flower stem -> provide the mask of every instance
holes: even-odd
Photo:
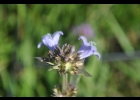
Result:
[[[66,73],[67,74],[63,74],[63,77],[62,82],[63,80],[62,85],[62,93],[64,93],[65,94],[68,88],[68,74]]]

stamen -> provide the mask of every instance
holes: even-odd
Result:
[[[90,46],[96,45],[96,43],[92,41],[89,41]]]

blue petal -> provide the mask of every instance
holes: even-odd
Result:
[[[57,47],[58,45],[58,43],[60,35],[63,35],[63,32],[59,31],[57,32],[56,32],[52,35],[48,33],[48,34],[42,37],[42,43],[41,41],[38,45],[38,48],[40,48],[43,44],[47,46],[49,49],[53,51],[56,45]]]
[[[80,46],[79,52],[83,52],[88,49],[90,49],[89,43],[88,43],[86,38],[84,36],[80,36],[78,40],[82,39],[82,43],[83,41],[81,48]]]
[[[92,55],[94,53],[92,51],[88,50],[86,51],[85,51],[80,55],[80,59],[83,59]]]
[[[43,42],[40,42],[37,47],[40,48],[41,46],[42,44],[43,46]]]
[[[58,44],[58,40],[59,42],[60,35],[63,35],[63,32],[62,31],[58,31],[54,33],[52,37],[53,39],[54,46],[57,46]]]
[[[101,56],[99,52],[95,51],[97,52],[94,52],[94,56],[95,54],[98,58],[99,61],[101,57]]]
[[[54,45],[51,34],[48,34],[42,37],[43,44],[47,46],[50,50],[53,50],[53,43]]]
[[[93,45],[93,42],[87,42],[87,40],[84,36],[80,36],[79,40],[80,39],[82,39],[82,43],[83,42],[81,47],[80,48],[78,52],[82,54],[80,54],[80,59],[83,59],[92,55],[96,55],[98,58],[99,59],[100,59],[100,55],[97,51],[97,49],[95,45]]]

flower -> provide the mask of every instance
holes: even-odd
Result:
[[[63,35],[63,32],[59,31],[55,32],[53,35],[49,34],[48,34],[42,37],[42,42],[39,43],[37,47],[39,48],[42,46],[40,45],[44,45],[42,44],[46,45],[52,52],[57,45],[58,47],[58,43],[60,35]]]
[[[56,86],[54,87],[53,92],[54,92],[52,96],[53,97],[76,97],[77,93],[77,89],[75,85],[69,84],[68,83],[68,87],[65,93],[63,93],[60,89],[60,87]]]
[[[82,44],[82,45],[78,51],[75,50],[75,46],[68,44],[67,43],[62,46],[62,48],[59,47],[58,43],[60,35],[63,35],[63,32],[59,31],[58,31],[53,34],[54,35],[48,34],[42,37],[42,43],[41,41],[38,45],[38,49],[39,47],[40,49],[41,45],[45,45],[50,49],[48,53],[48,58],[42,57],[34,57],[37,59],[41,61],[41,62],[45,62],[53,67],[50,68],[50,70],[55,69],[57,69],[60,75],[67,73],[70,73],[72,75],[76,74],[78,75],[83,74],[88,77],[92,77],[91,76],[88,72],[86,72],[84,68],[84,64],[85,58],[86,58],[92,55],[96,55],[100,60],[100,55],[97,51],[96,47],[93,42],[87,42],[87,40],[84,36],[80,36],[79,39],[79,40],[81,39],[83,43]]]
[[[100,55],[97,51],[96,47],[92,41],[91,42],[87,42],[87,40],[84,36],[80,36],[79,39],[80,40],[81,38],[83,43],[78,52],[80,53],[80,59],[83,59],[88,57],[92,55],[96,55],[98,58],[99,59],[100,59]]]
[[[72,27],[72,31],[73,33],[78,35],[81,36],[82,35],[88,38],[88,39],[92,39],[95,34],[95,33],[91,25],[87,23],[85,23]]]

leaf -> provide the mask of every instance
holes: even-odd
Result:
[[[80,75],[84,75],[88,77],[92,77],[92,75],[91,75],[87,72],[86,72],[84,68],[80,68],[79,70],[78,68],[78,73],[76,74]]]
[[[52,69],[54,68],[50,68],[50,69],[47,70],[49,71],[54,70]]]
[[[41,57],[33,57],[42,62],[43,62],[43,58]]]
[[[53,69],[59,69],[59,66],[58,68],[59,65],[55,65],[57,66],[53,66]]]
[[[46,62],[48,64],[54,66],[52,65],[56,65],[54,63],[50,62],[50,59],[49,58],[39,57],[33,57],[35,58],[42,62]]]
[[[50,62],[45,62],[48,64],[54,66],[52,65],[56,65]]]

